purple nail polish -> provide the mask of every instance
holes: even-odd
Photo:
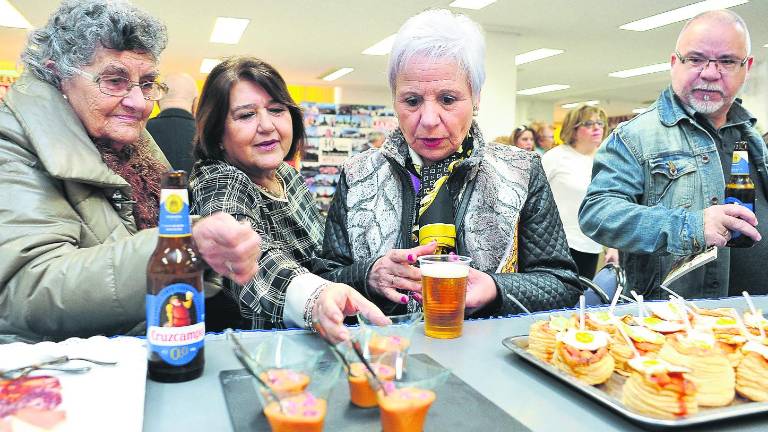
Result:
[[[407,304],[408,301],[407,296],[402,296],[400,301],[402,302],[400,303]]]
[[[413,262],[414,260],[413,256],[412,254],[408,254],[407,259],[409,262]]]
[[[414,298],[417,302],[422,303],[423,300],[421,295],[417,294],[413,294]]]

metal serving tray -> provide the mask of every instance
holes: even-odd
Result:
[[[624,406],[621,400],[622,386],[627,378],[616,373],[604,384],[593,386],[581,382],[574,377],[540,360],[528,352],[528,335],[507,337],[501,341],[503,345],[522,358],[577,390],[624,416],[634,421],[657,428],[668,428],[685,427],[768,412],[768,402],[752,402],[738,395],[729,406],[716,408],[700,407],[698,413],[675,419],[656,418],[635,412]]]

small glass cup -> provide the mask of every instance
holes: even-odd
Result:
[[[471,258],[457,255],[426,255],[418,258],[422,279],[423,306],[425,319],[425,335],[429,337],[444,339],[461,337],[464,318],[466,290]]]
[[[406,355],[411,345],[412,337],[415,330],[415,325],[419,323],[423,316],[421,311],[402,315],[390,316],[391,324],[382,326],[374,324],[361,314],[357,314],[357,318],[360,325],[360,330],[358,337],[361,342],[364,355],[368,357],[380,355],[386,352],[399,352]]]
[[[380,417],[383,432],[421,432],[429,409],[436,398],[436,393],[432,390],[446,381],[450,374],[449,370],[437,365],[425,362],[417,357],[409,357],[406,369],[397,372],[392,380],[383,382],[384,389],[380,389],[377,393],[378,404],[380,408]],[[398,359],[391,353],[387,353],[376,360],[372,366],[388,365],[394,369],[393,364]]]
[[[260,388],[257,393],[265,414],[273,432],[286,432],[299,430],[311,432],[322,431],[327,408],[327,398],[341,372],[341,365],[331,352],[313,350],[280,335],[258,346],[254,355],[259,375],[277,395],[280,401],[274,401],[266,390]]]
[[[350,402],[354,405],[361,408],[369,408],[376,407],[378,404],[376,392],[369,382],[370,377],[370,373],[364,364],[359,358],[350,345],[349,340],[336,345],[337,354],[343,356],[348,366],[347,371],[347,379],[349,387],[350,397]],[[378,378],[383,381],[393,380],[396,373],[395,368],[391,365],[383,363],[378,360],[380,356],[370,357],[365,358],[374,370]],[[387,361],[394,363],[395,353],[385,353],[391,357]]]

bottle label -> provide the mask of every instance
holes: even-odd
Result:
[[[157,353],[166,363],[177,366],[182,366],[192,361],[203,346],[205,333],[204,294],[192,286],[184,283],[175,283],[167,286],[155,295],[146,294],[147,333],[148,351]]]
[[[753,203],[747,203],[743,202],[737,198],[732,196],[724,198],[724,204],[734,204],[742,206],[748,209],[754,213],[754,207]],[[735,230],[731,230],[730,233],[732,239],[738,238],[742,235],[740,231]]]
[[[191,227],[189,213],[189,206],[188,191],[185,189],[162,189],[160,198],[159,219],[158,227],[160,236],[167,237],[181,237],[191,235]]]
[[[732,161],[731,171],[731,175],[749,175],[749,170],[748,151],[734,151]]]

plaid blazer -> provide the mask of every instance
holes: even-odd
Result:
[[[286,290],[293,277],[312,271],[322,272],[325,261],[318,257],[322,247],[324,223],[302,177],[285,162],[276,169],[285,186],[287,200],[275,200],[264,195],[244,172],[224,161],[209,160],[196,162],[190,176],[191,204],[191,213],[206,216],[216,212],[224,212],[230,214],[238,220],[247,220],[262,239],[262,253],[259,272],[254,278],[243,286],[224,277],[224,289],[233,298],[237,300],[243,317],[250,318],[254,329],[285,328],[283,317]]]

